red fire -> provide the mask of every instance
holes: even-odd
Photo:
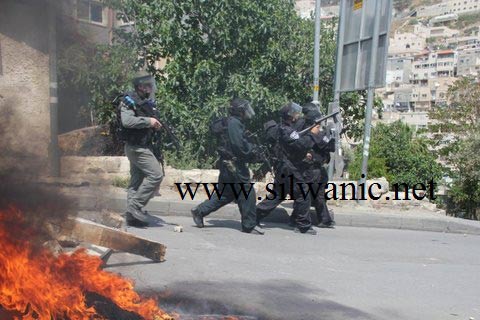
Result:
[[[56,256],[46,249],[42,248],[35,248],[30,240],[35,237],[35,231],[24,224],[24,216],[20,210],[14,207],[6,209],[0,209],[0,306],[13,314],[22,314],[13,318],[17,319],[43,319],[47,320],[56,319],[84,320],[91,319],[101,319],[94,307],[87,307],[86,302],[85,292],[96,293],[111,300],[121,308],[138,314],[147,320],[174,319],[157,306],[157,302],[152,299],[143,299],[134,291],[132,282],[117,275],[100,269],[102,262],[99,258],[90,256],[83,250],[79,250],[71,255],[63,254]]]

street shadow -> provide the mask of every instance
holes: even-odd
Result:
[[[166,222],[165,220],[155,215],[152,215],[151,211],[148,223],[149,221],[149,226],[150,228],[155,227],[175,226],[178,224]]]
[[[205,225],[204,229],[215,228],[221,228],[234,229],[240,231],[242,227],[241,222],[239,221],[234,220],[214,219],[210,219],[207,217],[204,218]]]
[[[283,229],[294,229],[289,226],[290,215],[286,208],[293,209],[293,202],[291,201],[287,203],[282,203],[282,205],[273,210],[267,217],[262,220],[263,224],[264,222],[268,228],[272,227],[273,228],[275,227]],[[318,224],[318,218],[315,210],[313,207],[309,210],[312,222],[314,225]]]
[[[182,315],[232,315],[249,317],[249,319],[268,320],[292,319],[299,320],[333,320],[338,319],[375,320],[379,318],[361,310],[336,302],[329,298],[329,293],[320,289],[307,287],[295,281],[285,280],[271,280],[259,282],[239,282],[235,281],[221,282],[198,281],[178,282],[170,286],[166,290],[162,288],[159,292],[152,288],[156,293],[160,306],[168,312],[176,312]],[[153,292],[143,292],[150,297]]]
[[[288,212],[285,208],[281,207],[278,207],[272,211],[269,215],[262,220],[262,222],[268,223],[269,222],[280,223],[284,223],[288,224],[290,217],[289,213]]]

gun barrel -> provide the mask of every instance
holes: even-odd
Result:
[[[314,124],[310,126],[299,132],[299,135],[305,134],[306,133],[316,126],[330,118],[336,116],[336,115],[341,112],[338,110],[334,112],[333,112],[318,119],[316,119]]]

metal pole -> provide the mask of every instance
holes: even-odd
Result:
[[[321,27],[321,0],[316,0],[315,13],[315,28],[314,51],[314,72],[313,95],[313,102],[318,106],[320,105],[319,100],[319,75],[320,53],[320,49]]]
[[[379,36],[380,20],[380,7],[381,1],[375,1],[375,16],[373,33],[372,44],[372,53],[371,62],[369,70],[368,86],[367,93],[367,102],[365,120],[363,148],[362,175],[360,179],[360,183],[365,183],[367,179],[367,175],[369,152],[371,129],[372,110],[373,106],[374,96],[375,82],[375,78],[377,63],[377,52]]]
[[[49,55],[50,97],[50,139],[49,152],[50,174],[55,177],[60,176],[60,155],[58,143],[58,103],[57,90],[58,86],[57,81],[57,57],[56,34],[56,6],[53,0],[48,2],[48,41]]]
[[[337,37],[337,42],[336,63],[334,83],[334,98],[332,108],[328,110],[329,113],[340,110],[340,86],[342,67],[343,45],[344,39],[345,23],[345,19],[342,18],[346,11],[345,7],[347,0],[342,0],[340,4],[339,19],[338,24],[339,22]],[[335,153],[331,160],[329,164],[328,171],[328,175],[329,179],[332,179],[334,171],[335,165],[335,159],[340,156],[340,132],[339,128],[336,128],[335,135]]]

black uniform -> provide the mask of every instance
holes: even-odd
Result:
[[[324,165],[330,161],[330,152],[334,152],[335,148],[335,139],[330,138],[324,131],[312,136],[315,142],[310,153],[312,155],[311,166],[309,173],[311,182],[315,183],[319,183],[324,187],[318,192],[316,197],[311,197],[312,205],[316,208],[317,222],[327,226],[333,224],[333,218],[327,207],[324,190],[328,181],[328,173]],[[316,119],[322,118],[322,114],[319,111],[317,106],[311,103],[304,105],[302,110],[305,116],[305,127],[312,125]]]
[[[257,214],[260,220],[265,217],[283,201],[278,190],[280,184],[284,184],[285,188],[286,194],[292,194],[294,198],[294,202],[292,216],[296,225],[301,232],[307,231],[312,225],[309,211],[310,207],[310,197],[305,198],[300,189],[300,184],[306,192],[308,188],[305,184],[308,180],[308,165],[305,161],[306,154],[314,146],[314,141],[310,133],[302,136],[299,136],[293,125],[287,122],[283,122],[279,127],[278,136],[278,141],[279,155],[278,164],[275,170],[275,180],[277,193],[277,197],[271,200],[267,198],[257,205]],[[291,186],[290,179],[293,179],[293,190],[291,190]]]
[[[236,200],[240,211],[242,223],[242,230],[248,232],[255,228],[256,224],[256,215],[255,211],[256,195],[254,188],[251,184],[250,173],[247,164],[254,156],[254,146],[247,139],[245,135],[245,127],[241,120],[241,117],[235,116],[230,116],[227,120],[226,131],[224,134],[225,145],[221,146],[224,150],[220,153],[219,166],[219,190],[224,189],[224,193],[220,199],[215,195],[210,199],[203,202],[196,208],[196,212],[203,217]],[[241,192],[241,183],[246,191],[251,191],[247,197]],[[235,193],[241,195],[236,199]],[[235,192],[231,188],[235,188]],[[228,185],[224,184],[232,183]]]
[[[331,213],[327,206],[324,189],[327,185],[328,181],[328,173],[324,165],[330,161],[330,152],[334,152],[334,140],[329,139],[323,132],[318,135],[312,135],[315,141],[315,143],[312,149],[311,153],[313,157],[312,162],[312,173],[313,181],[317,183],[319,182],[323,187],[315,198],[312,197],[312,204],[315,208],[318,222],[324,225],[331,225],[334,221]]]

